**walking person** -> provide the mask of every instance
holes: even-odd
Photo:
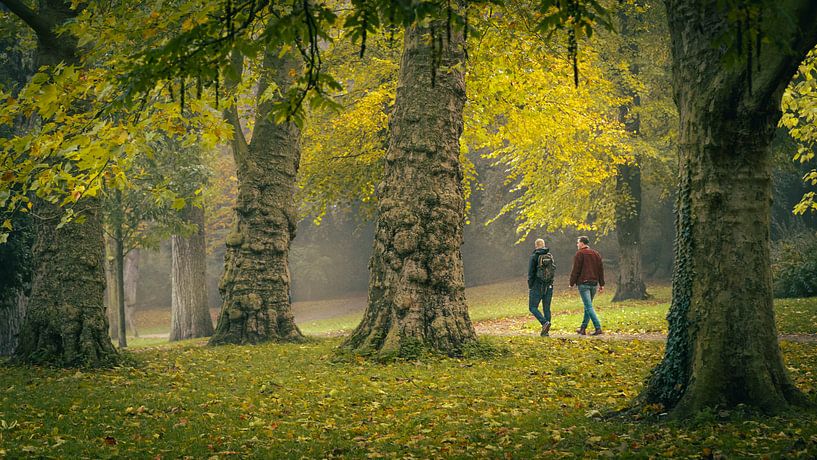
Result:
[[[551,303],[553,291],[553,281],[555,273],[555,264],[552,256],[543,239],[535,239],[535,248],[530,258],[528,274],[529,300],[529,310],[539,322],[541,326],[540,336],[547,336],[551,325]],[[542,312],[539,311],[539,303],[542,303]]]
[[[584,305],[584,316],[580,327],[576,332],[581,335],[585,335],[588,322],[592,320],[595,330],[591,335],[599,335],[603,334],[601,325],[592,303],[597,291],[602,293],[605,285],[602,260],[600,254],[589,247],[589,238],[585,236],[580,236],[577,241],[577,251],[573,260],[573,267],[571,272],[569,284],[572,289],[573,285],[578,285],[578,291]]]

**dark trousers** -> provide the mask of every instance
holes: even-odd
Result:
[[[546,287],[541,285],[534,285],[534,287],[529,290],[529,309],[530,311],[542,325],[551,321],[551,303],[553,292],[553,286],[551,285]],[[542,304],[542,309],[544,314],[540,313],[539,308],[540,301]]]

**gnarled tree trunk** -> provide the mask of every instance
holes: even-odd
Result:
[[[33,249],[33,259],[35,263],[31,295],[25,320],[21,329],[19,344],[15,354],[15,360],[28,363],[70,366],[103,366],[115,363],[118,356],[108,336],[108,327],[103,298],[104,287],[102,233],[100,221],[94,210],[86,210],[87,220],[82,224],[71,222],[59,229],[55,228],[62,210],[47,204],[41,204],[41,215],[47,215],[49,219],[37,222],[37,239]],[[93,200],[89,199],[87,204],[92,205]]]
[[[464,220],[464,202],[459,154],[459,138],[463,127],[462,114],[465,98],[463,37],[461,31],[451,30],[451,43],[447,41],[445,24],[432,25],[441,44],[439,67],[435,69],[435,58],[428,28],[413,26],[406,30],[394,112],[390,121],[390,139],[383,180],[379,189],[378,215],[373,253],[369,266],[370,276],[367,310],[362,321],[345,343],[346,347],[363,354],[375,353],[383,357],[410,353],[419,347],[454,355],[476,337],[466,307],[461,249]]]
[[[263,75],[259,83],[257,95],[258,104],[255,125],[250,144],[245,141],[235,103],[225,115],[235,128],[233,145],[239,188],[236,206],[236,222],[226,241],[225,270],[220,285],[223,302],[215,334],[210,341],[210,345],[257,343],[268,341],[299,341],[304,338],[295,323],[290,301],[290,276],[288,265],[290,242],[294,237],[297,219],[293,196],[300,155],[299,130],[292,122],[277,124],[269,118],[273,101],[262,101],[261,96],[273,81],[280,88],[287,88],[291,80],[290,70],[294,69],[295,61],[289,54],[279,57],[278,50],[268,49],[264,58]],[[234,56],[234,63],[240,76],[241,56]]]
[[[769,252],[771,139],[779,117],[781,94],[801,61],[817,41],[817,3],[807,0],[781,2],[781,8],[799,21],[800,30],[775,29],[771,31],[790,51],[764,50],[759,68],[751,67],[751,81],[745,65],[724,64],[723,37],[734,38],[736,23],[729,24],[726,11],[709,1],[666,0],[672,36],[674,90],[680,116],[681,178],[677,210],[676,263],[673,281],[673,298],[669,316],[669,335],[665,357],[654,371],[643,395],[647,402],[658,402],[682,417],[707,407],[744,404],[772,412],[806,401],[788,377],[777,342],[773,308]],[[763,17],[774,17],[766,10]]]
[[[206,253],[204,229],[204,209],[197,207],[187,206],[183,211],[185,220],[198,226],[196,232],[188,237],[176,235],[172,237],[172,267],[171,272],[172,292],[170,341],[175,341],[193,338],[206,337],[213,335],[213,327],[207,302],[206,275]]]
[[[19,345],[13,358],[19,362],[68,366],[100,366],[109,365],[117,361],[118,356],[108,337],[108,327],[103,298],[104,281],[103,266],[103,236],[96,200],[87,197],[83,202],[86,220],[84,224],[70,223],[58,229],[60,209],[44,203],[40,205],[40,215],[45,218],[38,222],[36,242],[33,251],[33,272],[32,289],[25,320],[21,328]],[[57,35],[56,30],[77,15],[69,0],[42,0],[36,13],[21,2],[5,2],[6,6],[34,30],[38,37],[38,65],[79,64],[76,40],[68,34]]]

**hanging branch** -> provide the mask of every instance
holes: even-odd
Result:
[[[359,54],[360,59],[363,59],[366,47],[367,32],[368,22],[368,16],[364,10],[362,24],[361,42],[361,46]]]

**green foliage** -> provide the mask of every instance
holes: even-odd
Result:
[[[124,103],[127,96],[120,85],[120,77],[130,62],[124,57],[146,45],[146,36],[161,15],[147,4],[135,7],[129,2],[106,5],[90,2],[72,21],[59,27],[62,33],[74,36],[84,49],[76,62],[42,67],[16,95],[0,91],[0,126],[13,126],[20,119],[30,120],[26,131],[0,141],[2,180],[0,184],[0,207],[9,212],[35,212],[36,198],[64,207],[63,222],[81,215],[84,199],[99,197],[103,189],[122,189],[128,185],[128,174],[138,155],[149,154],[156,139],[163,136],[182,138],[184,143],[210,145],[230,136],[230,130],[201,97],[189,98],[185,111],[172,101],[172,88],[161,88],[132,105]],[[163,13],[176,9],[174,5],[165,4]]]
[[[775,242],[772,251],[772,267],[774,283],[774,295],[781,298],[798,297],[810,297],[817,296],[817,234],[810,232],[803,232]]]
[[[483,151],[507,170],[508,183],[517,194],[515,199],[503,207],[500,213],[514,215],[522,238],[535,229],[543,228],[549,231],[567,227],[608,231],[615,222],[614,179],[617,165],[633,162],[632,148],[614,109],[626,101],[617,94],[614,83],[603,73],[604,67],[596,47],[590,44],[586,46],[580,66],[585,83],[576,89],[569,82],[569,64],[562,59],[560,48],[542,41],[529,27],[535,20],[523,9],[509,7],[486,19],[477,49],[470,50],[471,62],[467,85],[470,97],[465,114],[466,126],[463,138],[472,150]]]
[[[780,121],[780,126],[787,128],[792,138],[798,142],[797,151],[794,156],[794,160],[804,164],[813,160],[817,146],[817,50],[812,50],[804,61],[784,93],[781,105],[783,115]],[[817,211],[817,194],[813,191],[807,191],[800,202],[794,208],[794,214],[802,214],[810,210]],[[813,169],[804,175],[803,181],[810,186],[817,186],[817,169]]]

